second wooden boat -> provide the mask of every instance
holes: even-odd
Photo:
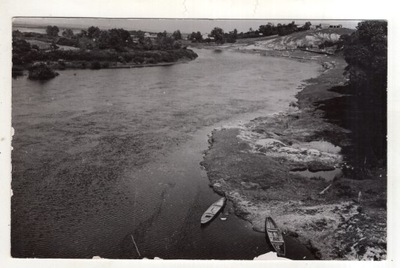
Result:
[[[265,230],[266,234],[268,237],[271,244],[277,253],[277,256],[285,256],[286,252],[285,244],[281,230],[280,230],[275,222],[271,217],[267,217],[265,221]]]

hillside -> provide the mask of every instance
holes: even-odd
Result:
[[[248,42],[246,46],[244,42],[242,42],[236,46],[242,46],[241,49],[273,50],[290,50],[295,49],[299,47],[304,47],[315,48],[327,41],[333,43],[338,41],[341,35],[347,34],[351,34],[355,30],[344,28],[334,28],[330,29],[312,30],[298,32],[284,36],[275,36],[274,38],[270,38],[266,40],[263,40]]]

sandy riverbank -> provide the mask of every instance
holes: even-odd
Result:
[[[345,163],[343,149],[353,146],[349,131],[325,119],[323,110],[318,108],[326,107],[327,101],[342,95],[329,89],[344,85],[346,81],[342,74],[346,63],[339,57],[320,56],[316,59],[327,68],[319,77],[306,81],[307,85],[297,95],[298,103],[292,103],[288,111],[268,117],[258,118],[239,128],[215,130],[210,137],[210,147],[204,158],[203,164],[207,171],[212,188],[234,202],[237,214],[251,222],[254,230],[262,232],[265,216],[272,216],[285,231],[307,246],[319,259],[371,259],[380,260],[386,258],[386,171],[381,169],[370,170],[361,180],[350,179],[350,170],[357,167],[350,167]],[[311,54],[307,52],[295,52],[304,55]],[[329,109],[340,109],[332,105]]]

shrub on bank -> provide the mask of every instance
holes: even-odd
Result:
[[[12,69],[12,77],[15,78],[19,76],[22,76],[23,74],[23,68],[17,66],[13,66]]]
[[[37,63],[39,64],[34,64],[29,70],[29,74],[28,78],[34,80],[47,80],[53,78],[58,75],[58,73],[54,71],[48,66],[44,63]]]
[[[96,61],[95,61],[91,63],[90,68],[94,70],[102,69],[100,68],[102,67],[100,62]]]

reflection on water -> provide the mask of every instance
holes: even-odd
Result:
[[[166,67],[108,70],[63,70],[58,77],[44,83],[29,80],[24,77],[13,80],[12,124],[15,129],[12,157],[13,170],[12,225],[12,255],[18,257],[61,257],[88,258],[95,256],[110,258],[137,258],[137,252],[130,240],[132,235],[142,256],[150,258],[157,256],[163,258],[250,259],[269,250],[263,234],[252,231],[250,224],[240,220],[231,213],[225,222],[217,219],[206,228],[200,228],[200,218],[205,209],[219,197],[208,187],[207,175],[200,167],[202,155],[207,146],[207,136],[213,128],[235,120],[249,119],[257,114],[273,113],[287,108],[300,81],[316,75],[318,65],[311,63],[302,63],[281,59],[227,52],[217,53],[205,50],[198,50],[199,58],[192,62]]]

